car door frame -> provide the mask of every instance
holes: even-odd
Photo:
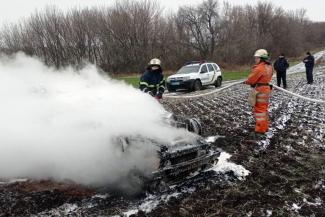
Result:
[[[222,76],[221,70],[219,66],[215,63],[212,64],[216,72],[216,76]]]
[[[209,79],[209,77],[208,72],[209,72],[207,64],[202,64],[199,71],[199,75],[202,85],[206,85],[208,83]],[[207,72],[202,73],[202,70],[204,66],[206,67],[207,71]]]
[[[213,68],[213,63],[207,63],[208,75],[209,79],[208,77],[208,82],[206,83],[210,84],[213,84],[216,76],[216,72],[214,66]],[[210,71],[209,66],[210,65],[212,69],[212,71]]]

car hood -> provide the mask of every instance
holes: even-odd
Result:
[[[181,79],[185,77],[186,77],[186,78],[195,76],[197,73],[193,72],[194,73],[180,74],[175,74],[168,77],[170,79]]]

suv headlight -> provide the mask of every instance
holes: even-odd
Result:
[[[190,78],[190,76],[185,76],[187,77],[183,77],[182,80],[185,81],[189,80]]]

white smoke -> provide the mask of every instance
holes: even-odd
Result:
[[[90,65],[77,72],[70,68],[58,71],[45,66],[37,59],[18,53],[13,57],[1,56],[0,62],[0,178],[8,179],[21,177],[38,179],[53,178],[60,180],[69,179],[79,183],[99,185],[116,182],[134,168],[139,169],[144,172],[150,172],[157,166],[156,151],[157,147],[149,142],[130,146],[126,152],[121,152],[121,146],[113,139],[119,136],[138,135],[166,143],[187,133],[183,130],[172,128],[162,121],[166,112],[156,100],[126,84],[100,75],[94,66]]]

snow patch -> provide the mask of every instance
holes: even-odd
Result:
[[[76,210],[78,207],[76,204],[67,204],[67,206],[65,208],[64,212],[66,215]]]
[[[222,138],[226,138],[223,136],[217,135],[215,136],[211,136],[206,138],[205,141],[209,143],[214,143],[217,139]]]
[[[139,210],[137,209],[134,209],[130,210],[126,212],[123,213],[123,217],[128,217],[132,215],[137,214]],[[120,217],[118,216],[112,216],[115,217]]]
[[[217,164],[216,164],[211,168],[207,171],[212,170],[218,173],[223,173],[223,174],[229,171],[232,171],[239,180],[244,180],[246,176],[247,176],[251,173],[241,165],[238,165],[229,161],[231,155],[225,152],[221,152],[220,156],[219,156]]]
[[[148,213],[150,212],[157,207],[160,203],[164,202],[165,203],[169,201],[171,197],[177,197],[182,193],[175,192],[171,194],[165,194],[160,196],[154,195],[149,195],[141,204],[138,208],[129,210],[129,211],[123,213],[123,216],[125,217],[129,217],[130,215],[137,214],[139,210],[144,211],[142,212]]]
[[[301,208],[302,206],[297,205],[299,204],[293,203],[291,209],[291,210],[295,210],[293,211],[298,212]]]
[[[73,213],[77,211],[78,207],[78,205],[74,204],[66,203],[52,210],[48,211],[46,211],[39,213],[35,215],[31,215],[31,217],[42,216],[69,216],[73,214]]]
[[[261,148],[263,150],[267,149],[267,148],[270,144],[270,139],[267,138],[266,140],[259,141],[258,144]]]
[[[110,195],[108,194],[97,194],[92,197],[93,198],[107,199]]]
[[[321,206],[323,202],[321,198],[318,197],[316,198],[314,203],[312,202],[307,201],[306,197],[305,199],[304,197],[303,202],[311,206]]]
[[[314,187],[316,189],[325,189],[325,181],[323,180],[321,180],[317,182]]]

